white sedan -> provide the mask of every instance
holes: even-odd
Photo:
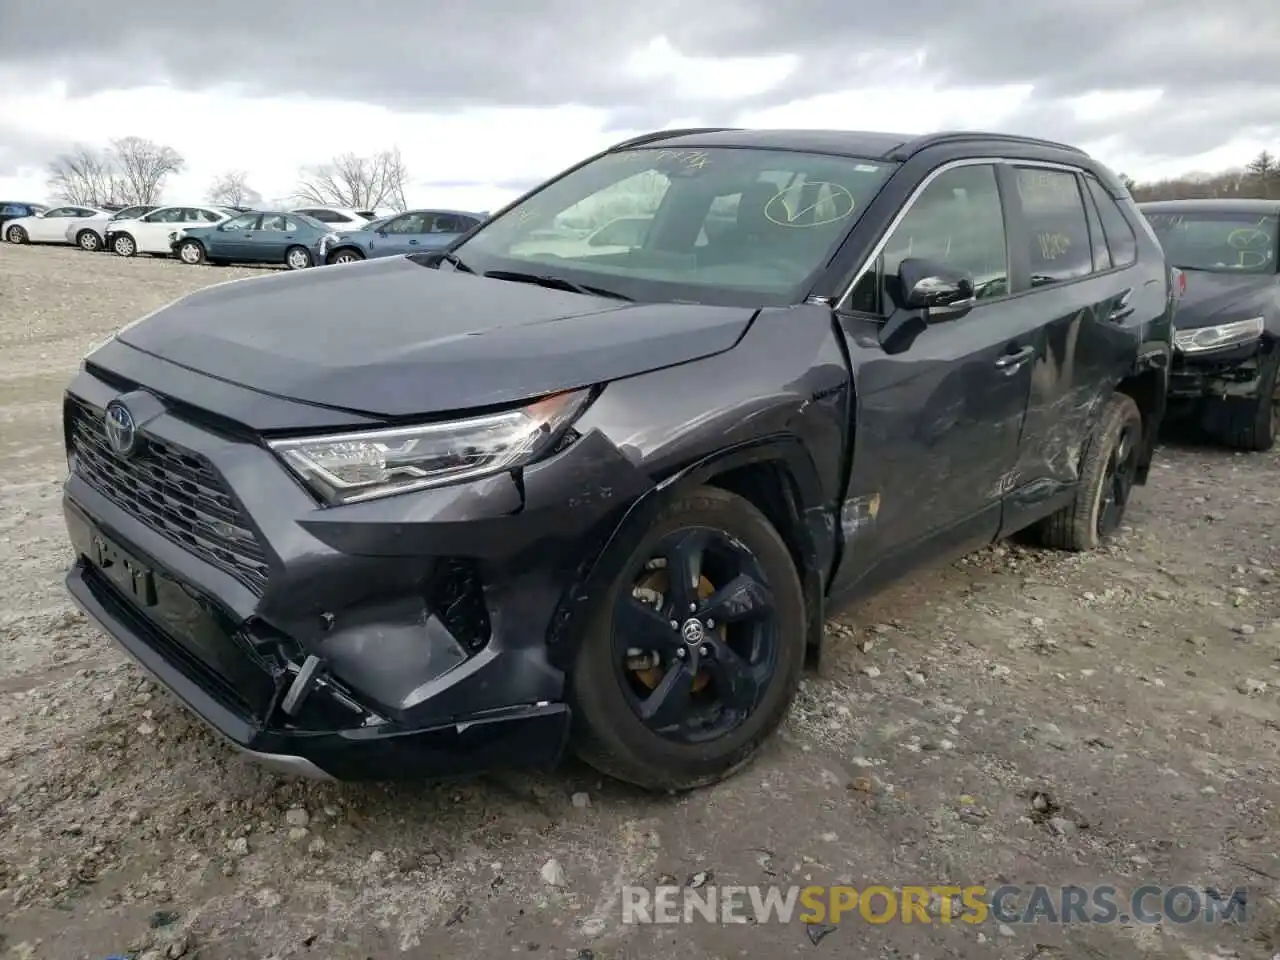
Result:
[[[42,214],[10,220],[4,224],[4,238],[13,244],[35,243],[64,244],[68,242],[65,235],[68,221],[109,214],[104,211],[89,207],[75,205],[51,208]]]
[[[309,216],[327,225],[335,232],[349,232],[362,229],[380,216],[375,210],[358,210],[340,207],[312,206],[294,209],[290,212]]]
[[[165,257],[171,255],[170,236],[185,226],[218,224],[229,219],[231,215],[217,207],[202,206],[167,206],[158,208],[138,218],[107,222],[104,229],[106,246],[120,256],[129,257],[142,253]]]
[[[113,213],[104,213],[88,218],[77,218],[67,221],[65,236],[67,242],[90,252],[103,249],[105,232],[109,224],[117,221],[136,219],[156,209],[158,204],[129,206]]]

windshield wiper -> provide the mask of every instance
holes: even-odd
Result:
[[[447,262],[454,266],[456,270],[463,272],[474,274],[476,271],[466,264],[455,254],[451,252],[443,252],[440,256],[442,262]]]
[[[515,271],[491,270],[482,275],[488,278],[534,284],[554,289],[558,289],[586,295],[592,295],[628,301],[633,299],[619,292],[596,286],[576,283],[560,277]]]

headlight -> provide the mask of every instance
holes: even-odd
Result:
[[[587,389],[549,396],[519,409],[466,419],[409,427],[273,441],[268,445],[305,484],[326,504],[345,504],[478,478],[524,465],[541,455],[585,406],[591,393]]]
[[[1174,339],[1174,347],[1184,353],[1196,353],[1248,343],[1260,337],[1264,331],[1265,321],[1263,316],[1190,330],[1176,332]]]

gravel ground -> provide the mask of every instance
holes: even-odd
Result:
[[[828,656],[759,762],[728,783],[692,795],[656,799],[604,781],[576,764],[550,775],[506,773],[444,786],[326,785],[280,779],[238,758],[139,673],[68,601],[61,582],[69,558],[58,507],[63,472],[58,395],[84,352],[124,322],[202,285],[256,273],[43,248],[0,247],[0,559],[0,956],[98,960],[115,952],[144,957],[267,958],[499,957],[518,952],[557,958],[757,957],[1248,958],[1280,955],[1277,745],[1280,741],[1280,488],[1276,455],[1246,456],[1176,443],[1165,447],[1119,541],[1097,555],[1071,556],[1005,545],[917,576],[830,624]],[[1099,884],[1250,888],[1245,924],[1030,926],[844,923],[834,930],[793,924],[640,926],[621,923],[619,885],[689,881],[722,884]]]

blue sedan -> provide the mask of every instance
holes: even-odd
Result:
[[[321,244],[332,232],[329,226],[307,215],[268,211],[252,211],[217,224],[186,227],[170,235],[170,250],[184,263],[191,265],[203,263],[248,263],[283,264],[292,269],[304,269],[322,261]]]
[[[487,215],[482,213],[446,210],[413,210],[357,231],[340,233],[326,240],[322,246],[323,262],[330,264],[355,262],[367,259],[431,251],[442,248],[483,221]]]

